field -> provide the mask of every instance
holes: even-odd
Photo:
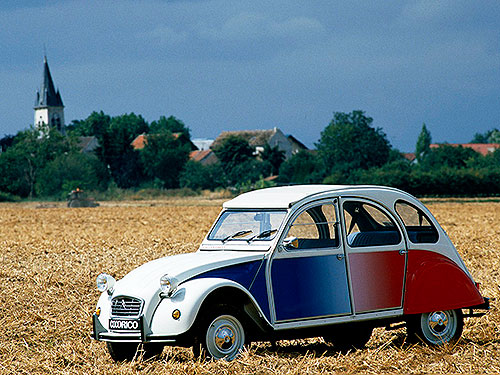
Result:
[[[492,312],[484,317],[466,320],[463,337],[456,346],[437,349],[405,343],[405,328],[394,331],[376,330],[366,349],[347,353],[336,352],[320,338],[294,341],[280,341],[275,349],[268,343],[254,343],[234,362],[203,362],[194,359],[189,349],[167,347],[159,359],[119,364],[112,363],[104,344],[90,340],[91,318],[98,296],[95,286],[95,278],[103,270],[119,278],[137,266],[161,256],[195,251],[220,209],[222,201],[193,199],[149,202],[109,203],[97,208],[68,209],[61,205],[17,204],[0,204],[0,373],[106,374],[165,373],[314,374],[329,372],[356,373],[487,373],[500,372],[500,316],[494,300]],[[428,206],[448,233],[475,279],[480,282],[483,294],[498,299],[500,279],[500,202],[429,202]]]

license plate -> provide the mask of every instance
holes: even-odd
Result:
[[[117,331],[140,331],[140,324],[138,319],[110,319],[109,322],[109,326],[110,330]]]

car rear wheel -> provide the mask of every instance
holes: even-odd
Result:
[[[430,345],[438,346],[439,345],[455,343],[461,336],[463,328],[463,314],[461,309],[453,310],[436,311],[420,314],[413,317],[407,321],[408,333],[411,339],[417,338]]]
[[[138,357],[141,353],[139,346],[140,344],[135,343],[121,342],[107,342],[107,348],[109,353],[111,357],[115,362],[132,361],[136,357]],[[143,359],[149,359],[157,356],[161,354],[163,350],[164,345],[156,343],[142,343],[142,349]]]
[[[326,342],[332,344],[336,350],[345,351],[355,349],[363,349],[372,335],[373,328],[374,327],[360,323],[357,324],[344,324],[332,327],[328,335],[323,337]]]
[[[235,309],[229,306],[220,306],[215,309],[213,313],[208,315],[203,321],[200,328],[198,336],[198,344],[193,345],[194,356],[201,355],[206,358],[223,359],[230,361],[237,357],[245,343],[245,332],[240,313]]]

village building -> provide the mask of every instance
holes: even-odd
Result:
[[[34,109],[34,124],[35,128],[43,132],[46,126],[54,127],[63,134],[65,133],[64,106],[59,90],[55,88],[47,61],[47,57],[44,55],[44,61],[42,81],[41,85],[36,94]]]
[[[259,154],[264,150],[264,146],[267,144],[271,147],[278,147],[278,149],[284,151],[286,160],[301,150],[307,150],[307,147],[291,135],[286,136],[279,128],[275,127],[273,129],[267,130],[255,130],[233,131],[227,131],[223,132],[216,138],[211,147],[213,149],[223,142],[224,139],[231,136],[236,136],[245,139],[249,144],[255,150],[255,154]]]
[[[485,156],[490,153],[494,153],[496,149],[500,148],[500,143],[466,143],[462,144],[454,143],[445,143],[441,144],[430,144],[430,149],[437,148],[443,146],[461,147],[465,148],[469,148],[482,155]]]

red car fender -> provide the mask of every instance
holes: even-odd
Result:
[[[477,288],[473,281],[458,265],[448,258],[436,252],[420,250],[410,250],[408,254],[405,295],[403,309],[405,314],[414,314],[427,312],[471,307],[484,303],[484,299]]]

